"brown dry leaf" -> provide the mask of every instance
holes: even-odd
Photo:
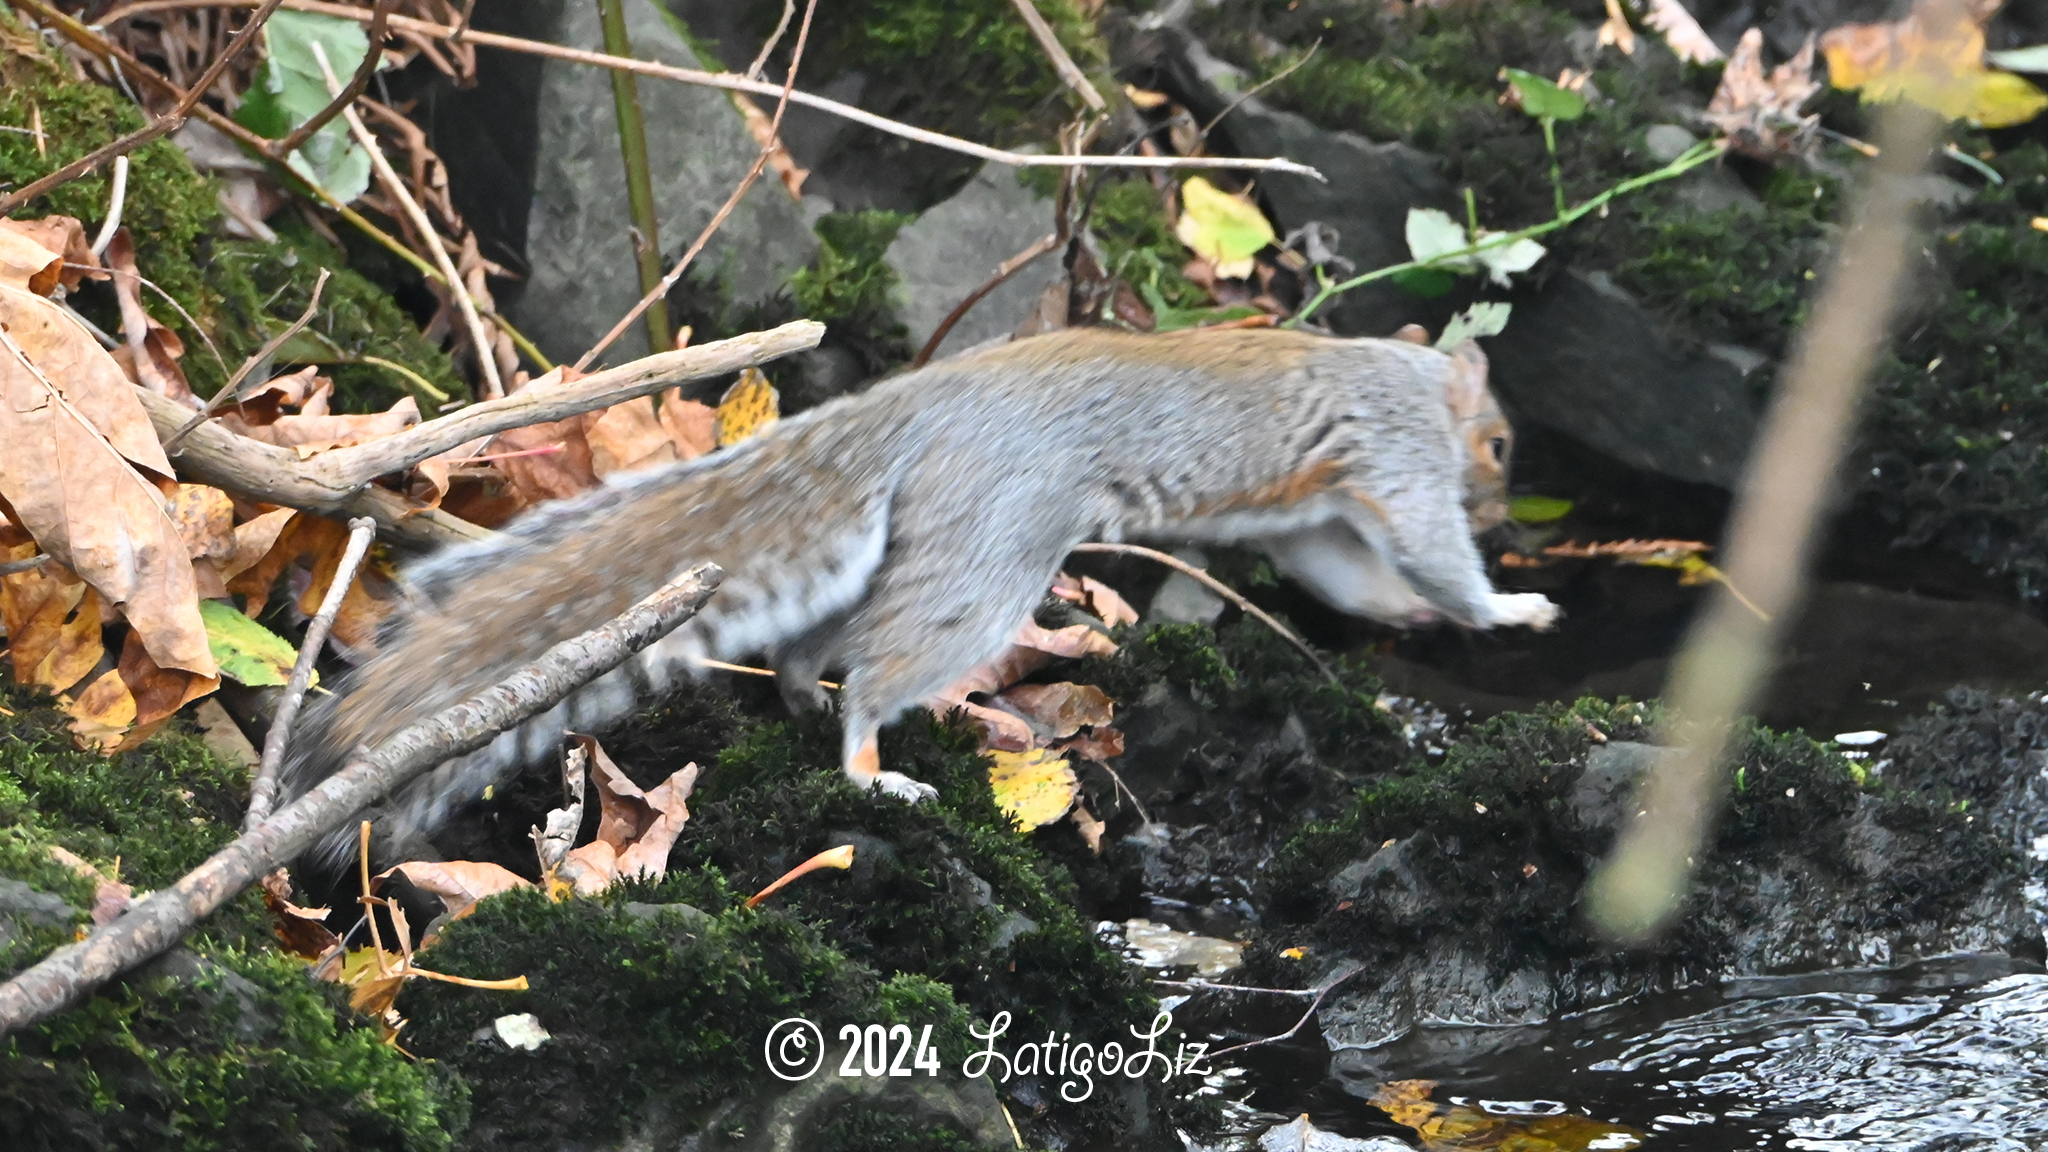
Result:
[[[596,841],[570,851],[556,872],[578,895],[595,895],[622,877],[660,878],[665,872],[668,854],[689,816],[686,800],[700,771],[694,763],[685,766],[660,785],[644,792],[619,770],[594,738],[576,734],[573,738],[591,754],[590,776],[599,790],[601,813]]]
[[[288,872],[280,868],[266,875],[261,882],[264,902],[273,915],[273,932],[286,951],[308,961],[317,961],[327,956],[340,943],[340,939],[326,927],[324,921],[330,910],[326,908],[311,908],[299,906],[290,900],[291,888]]]
[[[1633,55],[1635,48],[1635,35],[1618,0],[1606,0],[1606,19],[1598,30],[1597,43],[1602,46],[1613,45],[1627,55]]]
[[[1100,855],[1102,838],[1106,830],[1106,824],[1093,816],[1084,804],[1077,803],[1068,815],[1094,855]]]
[[[493,455],[544,449],[548,451],[493,460],[492,466],[507,476],[512,490],[524,506],[578,494],[598,486],[600,481],[594,467],[592,450],[587,438],[587,430],[598,418],[598,413],[588,413],[558,421],[513,429],[498,435],[492,447]]]
[[[273,548],[280,534],[297,514],[297,510],[289,508],[276,508],[264,512],[232,528],[233,550],[229,558],[220,563],[220,573],[223,579],[232,580],[264,558]]]
[[[126,340],[126,366],[132,370],[135,381],[150,390],[197,410],[202,404],[190,388],[178,363],[185,350],[180,338],[148,313],[141,300],[142,285],[130,232],[125,227],[118,230],[105,251],[114,273],[113,283]]]
[[[130,628],[115,668],[96,679],[74,700],[63,704],[61,710],[73,718],[70,727],[80,744],[111,754],[136,748],[188,702],[214,692],[220,684],[219,675],[203,676],[184,670],[162,668],[151,658],[137,631]]]
[[[245,614],[254,619],[262,614],[279,577],[296,562],[310,560],[311,578],[297,604],[306,616],[316,613],[337,570],[348,540],[348,530],[340,523],[309,513],[290,514],[288,509],[263,515],[245,527],[255,526],[245,541],[238,535],[236,555],[232,563],[241,566],[227,582],[228,591],[246,597]],[[395,607],[397,593],[386,564],[373,555],[363,564],[337,612],[331,636],[341,646],[361,657],[375,652],[376,630]],[[268,549],[252,562],[246,557],[261,545],[264,535],[272,539]],[[281,520],[269,520],[280,512],[285,513]]]
[[[1110,724],[1115,703],[1099,687],[1061,682],[1052,684],[1027,684],[1013,686],[1000,693],[997,699],[1005,708],[1021,715],[1031,722],[1034,733],[1044,740],[1062,739],[1075,735],[1081,728]]]
[[[590,447],[593,470],[600,478],[615,472],[675,462],[683,458],[656,413],[653,398],[644,396],[602,409],[585,433]]]
[[[1951,119],[1963,118],[1987,128],[2009,127],[2029,121],[2048,108],[2048,95],[2014,73],[1990,70],[1985,65],[1983,23],[1996,13],[2003,0],[1917,0],[1910,14],[1893,24],[1841,24],[1821,37],[1833,87],[1861,89],[1864,101],[1909,100]]]
[[[220,411],[233,414],[234,422],[229,425],[246,434],[245,428],[270,425],[283,416],[287,407],[298,409],[298,415],[314,416],[327,415],[332,385],[331,379],[318,374],[318,366],[308,365],[295,372],[274,377],[251,391],[240,401]]]
[[[679,458],[689,460],[705,454],[717,447],[716,429],[717,410],[698,401],[682,399],[679,387],[664,393],[658,414],[661,424],[676,448]]]
[[[253,425],[245,423],[232,413],[220,422],[244,436],[280,447],[292,448],[302,460],[332,449],[351,446],[391,435],[417,424],[420,418],[416,399],[406,395],[385,412],[355,415],[310,414],[282,415],[267,424]]]
[[[50,845],[47,850],[49,857],[96,885],[93,905],[90,911],[90,918],[95,925],[105,926],[125,912],[132,902],[133,888],[98,868],[69,850],[57,845]],[[115,866],[118,871],[119,860],[117,856]]]
[[[1055,656],[1078,658],[1093,655],[1111,656],[1118,650],[1117,645],[1101,632],[1084,624],[1071,625],[1053,630],[1048,630],[1027,619],[1014,639],[1015,644]]]
[[[466,861],[436,862],[415,861],[398,865],[374,876],[373,880],[380,882],[395,873],[401,875],[414,886],[441,899],[450,920],[463,918],[473,912],[477,902],[489,896],[514,889],[535,887],[532,883],[494,863]]]
[[[750,438],[779,419],[779,396],[767,377],[757,367],[743,369],[737,382],[723,395],[716,411],[715,439],[718,447],[727,447]]]
[[[1082,577],[1077,579],[1062,572],[1057,575],[1050,591],[1061,598],[1081,605],[1112,627],[1127,624],[1135,624],[1139,619],[1138,614],[1118,593],[1093,577]]]
[[[236,557],[233,502],[224,491],[202,485],[180,484],[167,500],[167,513],[184,541],[194,565],[197,594],[202,599],[221,599],[227,597],[223,567]]]
[[[1058,751],[1102,763],[1124,753],[1124,737],[1120,730],[1113,727],[1097,726],[1089,732],[1059,743],[1054,747]]]
[[[1644,0],[1644,23],[1658,32],[1678,58],[1698,64],[1706,64],[1721,60],[1723,54],[1680,0]]]
[[[799,167],[775,132],[773,118],[756,104],[751,96],[738,92],[731,92],[731,100],[741,114],[749,132],[759,147],[769,152],[768,163],[782,183],[791,200],[801,202],[802,197],[801,189],[809,174],[809,170]]]
[[[1435,1103],[1428,1098],[1437,1085],[1429,1080],[1405,1080],[1380,1085],[1370,1102],[1388,1113],[1397,1123],[1415,1129],[1425,1152],[1456,1152],[1486,1150],[1493,1152],[1586,1152],[1591,1149],[1628,1149],[1643,1144],[1644,1134],[1631,1128],[1569,1113],[1535,1114],[1490,1112],[1481,1107]]]
[[[1112,655],[1117,649],[1113,642],[1087,625],[1074,625],[1055,630],[1044,629],[1027,616],[1007,651],[971,670],[957,682],[925,699],[924,706],[942,715],[957,708],[982,730],[982,750],[1023,751],[1040,743],[1021,715],[971,702],[971,695],[997,693],[1045,666],[1056,656]]]
[[[1798,54],[1765,75],[1762,65],[1762,32],[1754,27],[1745,32],[1725,67],[1720,84],[1703,117],[1724,135],[1735,150],[1768,161],[1810,153],[1816,138],[1819,115],[1802,115],[1800,109],[1822,86],[1812,79],[1814,43],[1810,35]]]
[[[49,295],[57,283],[68,291],[75,290],[84,279],[104,280],[108,278],[98,257],[93,254],[83,225],[75,218],[67,216],[50,216],[34,221],[0,220],[0,229],[21,237],[47,252],[59,255],[59,261],[45,264],[28,278],[28,287],[38,295]],[[14,275],[14,271],[4,267],[5,258],[0,258],[0,280]]]
[[[926,701],[926,706],[942,715],[954,709],[962,711],[967,721],[979,730],[979,749],[983,751],[1002,751],[1021,752],[1034,747],[1039,743],[1030,723],[1020,716],[1000,708],[976,703],[964,698],[934,697]]]
[[[173,473],[132,387],[113,360],[73,318],[30,290],[30,278],[13,275],[42,255],[46,263],[59,257],[12,232],[0,230],[0,409],[9,415],[0,425],[0,496],[44,550],[94,586],[105,602],[119,607],[162,665],[211,676],[215,670],[197,605],[196,580],[184,542],[165,513],[163,491],[134,465],[166,479]]]
[[[54,560],[39,567],[0,577],[0,625],[5,627],[16,683],[56,692],[68,690],[97,665],[103,654],[101,605],[96,593]],[[0,562],[25,559],[38,554],[33,542],[0,549]]]

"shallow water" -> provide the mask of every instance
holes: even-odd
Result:
[[[1643,1148],[1678,1150],[1795,1149],[1822,1152],[2041,1152],[2048,1149],[2048,976],[1998,958],[1953,958],[1902,969],[1728,981],[1718,987],[1652,997],[1540,1025],[1514,1028],[1431,1027],[1377,1050],[1330,1053],[1319,1060],[1301,1049],[1252,1069],[1250,1105],[1283,1118],[1308,1112],[1317,1126],[1347,1135],[1417,1137],[1366,1101],[1387,1081],[1437,1080],[1433,1101],[1496,1115],[1573,1113],[1624,1125],[1644,1133]],[[1512,1122],[1475,1142],[1436,1142],[1430,1149],[1559,1147],[1516,1142]]]

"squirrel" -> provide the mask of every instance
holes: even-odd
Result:
[[[1393,339],[1342,339],[1278,329],[1195,330],[1158,336],[1090,327],[1043,334],[928,366],[775,423],[744,443],[680,464],[616,475],[602,488],[534,510],[491,539],[449,549],[406,572],[411,602],[368,660],[307,711],[286,767],[286,794],[296,798],[341,767],[349,751],[484,689],[551,646],[605,622],[688,566],[712,560],[728,574],[697,617],[549,712],[406,785],[377,812],[381,852],[428,830],[524,766],[551,760],[564,733],[612,722],[709,658],[768,652],[786,700],[799,708],[824,702],[816,680],[828,668],[842,668],[843,770],[856,785],[914,802],[937,794],[930,786],[880,766],[877,729],[1003,649],[1077,543],[1134,538],[1256,545],[1284,572],[1342,611],[1403,625],[1443,618],[1470,628],[1550,627],[1559,610],[1542,595],[1495,592],[1472,536],[1503,519],[1511,432],[1486,384],[1487,360],[1474,342],[1439,352],[1414,328]],[[330,868],[347,860],[354,837],[336,834],[314,852]]]

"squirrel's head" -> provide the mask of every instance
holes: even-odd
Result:
[[[1452,366],[1445,387],[1445,397],[1452,416],[1458,443],[1466,458],[1464,503],[1474,535],[1500,524],[1508,518],[1508,471],[1513,445],[1513,432],[1487,384],[1489,363],[1476,342],[1468,339],[1450,351]],[[1426,329],[1410,323],[1395,333],[1393,338],[1427,346],[1430,342]]]

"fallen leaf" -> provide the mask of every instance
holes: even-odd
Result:
[[[290,900],[291,888],[288,872],[280,868],[266,875],[261,882],[264,902],[273,916],[272,931],[286,951],[308,961],[316,961],[325,957],[339,945],[340,940],[324,923],[330,909],[299,906]]]
[[[996,698],[1005,708],[1021,715],[1031,722],[1034,734],[1045,740],[1069,738],[1082,728],[1111,723],[1114,702],[1099,687],[1061,682],[1052,684],[1022,684],[1005,689]]]
[[[247,427],[267,426],[286,415],[285,408],[295,408],[299,415],[316,416],[327,415],[332,386],[331,378],[318,374],[318,365],[308,365],[294,372],[276,376],[252,388],[245,382],[242,388],[243,398],[220,412],[233,414],[235,420]]]
[[[292,448],[302,460],[336,448],[351,446],[388,436],[417,424],[420,418],[417,402],[412,396],[404,396],[385,412],[366,414],[309,414],[283,415],[266,424],[248,425],[231,413],[220,422],[243,436],[280,447]]]
[[[503,473],[523,506],[575,495],[598,486],[600,482],[586,435],[587,428],[598,419],[598,413],[586,413],[559,421],[511,429],[496,436],[491,453],[507,455],[491,464],[493,468]],[[555,448],[549,452],[524,455],[508,455],[542,448]]]
[[[802,186],[810,174],[809,170],[798,166],[776,133],[772,117],[760,108],[751,96],[735,91],[730,94],[732,102],[740,112],[750,134],[760,148],[767,152],[767,162],[782,183],[791,199],[800,202]]]
[[[1040,747],[1022,752],[998,751],[990,752],[989,780],[998,806],[1026,832],[1063,817],[1074,803],[1079,793],[1079,783],[1068,761]]]
[[[535,887],[532,883],[499,865],[487,862],[459,861],[437,862],[415,861],[395,866],[373,877],[373,892],[381,881],[395,874],[403,876],[411,885],[440,898],[450,920],[460,919],[472,913],[477,903],[487,897],[515,889]]]
[[[600,478],[615,472],[674,462],[683,458],[657,415],[652,397],[643,396],[601,410],[586,430],[586,438],[590,446],[593,470]]]
[[[1597,43],[1602,46],[1614,45],[1626,55],[1633,55],[1635,48],[1635,34],[1628,22],[1618,0],[1606,0],[1606,18],[1598,30]]]
[[[227,596],[222,568],[236,557],[233,502],[224,491],[204,485],[179,484],[167,499],[166,512],[186,546],[189,557],[194,563],[196,593],[202,601]]]
[[[211,650],[223,676],[253,687],[284,685],[297,661],[297,652],[290,643],[226,603],[207,599],[199,605],[207,627]],[[318,684],[317,671],[311,683]]]
[[[97,593],[53,559],[45,565],[0,577],[0,624],[6,631],[16,683],[58,693],[72,687],[98,664],[103,654],[101,606]],[[0,549],[0,562],[25,559],[38,554],[34,542]]]
[[[499,1039],[509,1047],[531,1052],[553,1037],[532,1013],[499,1016],[492,1024]]]
[[[233,550],[229,558],[219,564],[221,578],[231,581],[264,558],[274,546],[280,534],[298,512],[290,508],[279,508],[261,513],[254,518],[233,527]]]
[[[1124,751],[1124,738],[1122,733],[1114,727],[1098,726],[1088,732],[1058,743],[1053,749],[1058,752],[1077,756],[1100,763],[1121,755]]]
[[[1093,816],[1084,805],[1077,803],[1069,813],[1069,818],[1090,848],[1092,854],[1100,856],[1102,839],[1107,825]]]
[[[262,615],[275,584],[286,569],[301,561],[310,561],[311,577],[298,602],[299,611],[308,617],[316,613],[338,568],[350,535],[345,525],[307,512],[287,518],[275,532],[270,547],[257,561],[250,563],[227,582],[228,591],[245,597],[247,614],[253,619]],[[394,608],[398,593],[388,573],[388,562],[379,562],[375,553],[361,566],[337,613],[330,637],[340,646],[359,657],[374,653],[377,629]],[[248,543],[252,550],[261,534],[253,534]],[[237,563],[244,560],[238,543]]]
[[[1763,39],[1761,31],[1753,27],[1745,32],[1725,67],[1720,83],[1703,117],[1729,140],[1731,147],[1745,154],[1771,161],[1790,156],[1802,156],[1811,152],[1819,124],[1819,114],[1801,115],[1801,109],[1822,86],[1811,79],[1814,42],[1810,36],[1797,54],[1765,75],[1761,59]]]
[[[766,376],[757,368],[749,367],[741,371],[738,381],[727,390],[716,409],[715,440],[718,447],[727,447],[750,438],[779,419],[779,396]]]
[[[9,276],[41,254],[49,260],[58,257],[10,231],[0,231],[0,409],[9,415],[0,425],[0,495],[42,548],[96,589],[104,602],[119,608],[162,665],[211,677],[214,671],[197,605],[196,580],[185,543],[165,512],[164,493],[136,465],[168,483],[172,471],[132,387],[113,360],[73,318],[29,289],[30,279]]]
[[[689,817],[686,801],[700,772],[697,764],[688,764],[657,787],[643,792],[613,763],[594,738],[578,734],[571,737],[589,751],[591,760],[590,774],[598,789],[601,811],[596,841],[570,851],[556,871],[580,895],[594,895],[622,878],[660,878],[665,872],[668,854]]]
[[[1723,54],[1680,0],[1645,0],[1644,23],[1659,33],[1671,49],[1680,59],[1697,64],[1707,64],[1723,59]]]
[[[80,743],[110,755],[137,747],[187,703],[216,691],[220,682],[219,675],[202,676],[185,670],[161,668],[148,652],[137,631],[130,627],[115,668],[96,679],[75,699],[60,709],[73,718],[70,728]]]
[[[675,446],[680,458],[687,460],[706,454],[717,447],[717,410],[698,401],[682,399],[679,389],[672,389],[663,395],[658,414],[659,420]]]
[[[35,259],[25,249],[9,246],[0,246],[13,255],[0,255],[0,280],[23,283],[36,295],[48,296],[59,284],[68,292],[76,289],[84,279],[106,280],[109,276],[92,250],[83,225],[75,218],[67,216],[50,216],[36,220],[0,220],[0,231],[10,232],[49,254],[55,254],[58,259],[45,261],[40,267],[29,269],[16,281],[17,270],[9,267],[10,260]]]
[[[141,300],[142,285],[128,228],[118,229],[105,251],[113,272],[113,287],[119,308],[128,357],[136,382],[156,393],[197,410],[202,404],[189,387],[178,361],[185,352],[181,339],[147,312]]]
[[[1063,572],[1056,576],[1051,591],[1062,598],[1081,605],[1112,627],[1137,623],[1139,614],[1115,591],[1093,577],[1074,578]]]
[[[1193,251],[1213,264],[1216,276],[1240,280],[1253,274],[1255,253],[1276,242],[1277,237],[1270,222],[1248,195],[1223,192],[1202,176],[1186,178],[1180,189],[1182,209],[1174,234]]]
[[[1438,1085],[1430,1080],[1407,1080],[1382,1084],[1369,1101],[1389,1114],[1396,1122],[1415,1130],[1426,1152],[1460,1152],[1464,1150],[1513,1150],[1517,1152],[1579,1152],[1629,1149],[1643,1144],[1644,1134],[1634,1129],[1570,1113],[1493,1112],[1466,1104],[1437,1104],[1428,1098]]]
[[[2018,75],[1986,68],[1983,24],[2000,6],[2003,0],[1917,0],[1909,14],[1898,22],[1879,24],[1845,24],[1826,31],[1819,41],[1828,61],[1831,85],[1844,89],[1860,89],[1863,100],[1879,103],[1904,98],[1952,119],[1965,119],[1988,128],[2009,127],[2029,121],[2048,108],[2048,95]]]

